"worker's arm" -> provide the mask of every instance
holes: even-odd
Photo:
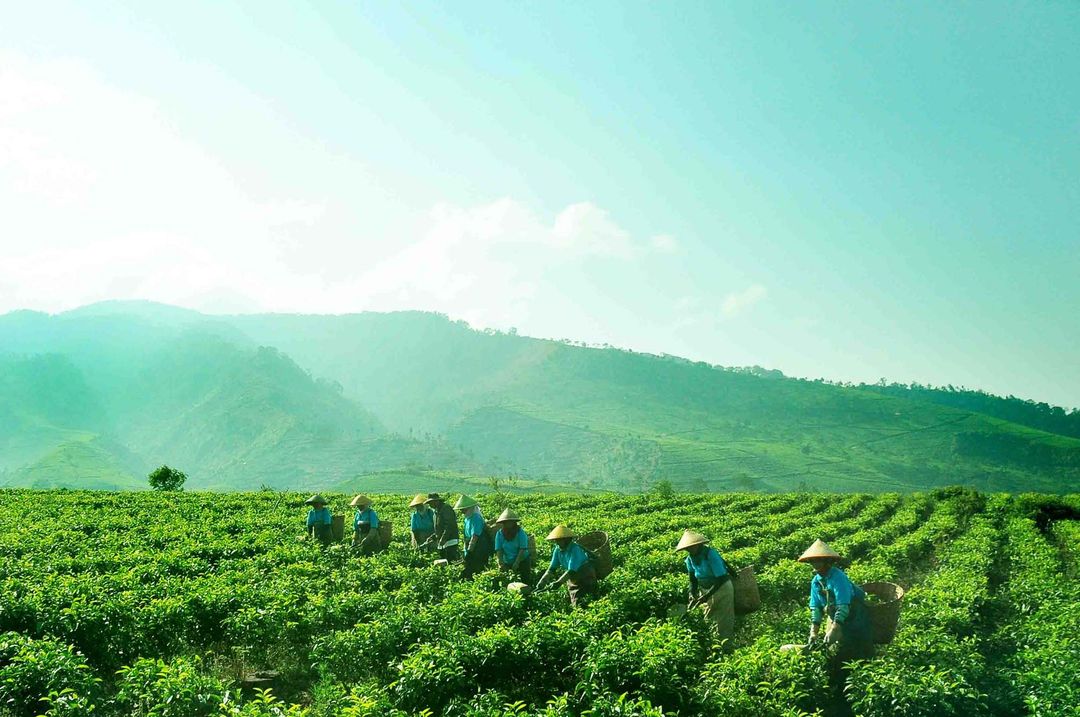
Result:
[[[524,538],[524,533],[519,530],[517,541],[518,549],[514,560],[511,565],[512,569],[517,570],[522,562],[527,557],[528,547],[527,539]]]
[[[813,643],[818,639],[827,601],[822,589],[817,582],[812,580],[811,582],[809,603],[811,623],[809,642]]]
[[[560,586],[572,577],[572,573],[577,571],[566,571],[557,579],[552,583],[552,587]]]
[[[699,584],[695,575],[691,574],[689,577],[690,584],[688,594],[688,606],[693,607],[699,596]]]

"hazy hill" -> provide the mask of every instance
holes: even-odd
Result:
[[[331,376],[392,428],[444,434],[450,443],[484,463],[531,478],[602,487],[639,489],[663,478],[690,489],[899,488],[965,483],[989,490],[1037,487],[1057,491],[1080,481],[1080,443],[975,411],[899,395],[888,395],[825,383],[787,379],[777,372],[722,369],[704,364],[610,349],[597,349],[476,330],[435,314],[405,313],[338,316],[233,316],[232,323],[256,341],[276,345],[316,375]]]
[[[16,357],[9,354],[0,364],[0,483],[9,485],[70,486],[117,488],[144,486],[146,472],[164,462],[188,471],[192,488],[305,488],[348,479],[360,472],[408,465],[425,466],[434,462],[460,470],[477,467],[444,446],[390,435],[372,413],[341,395],[339,385],[316,380],[273,347],[258,347],[227,326],[150,323],[145,317],[99,316],[85,310],[80,315],[17,317],[16,326],[0,318],[0,346],[64,352]]]
[[[906,393],[789,379],[776,372],[725,369],[683,360],[473,330],[439,315],[412,312],[334,316],[270,315],[214,317],[152,304],[123,302],[89,307],[56,316],[20,312],[0,317],[0,354],[57,354],[66,363],[69,382],[81,376],[86,403],[78,417],[58,419],[46,400],[14,429],[0,428],[7,482],[40,481],[45,467],[89,461],[102,476],[136,457],[149,465],[169,461],[190,472],[197,486],[251,488],[263,484],[302,488],[331,484],[392,489],[392,481],[424,475],[457,482],[469,474],[518,475],[524,485],[556,484],[635,491],[667,479],[680,489],[912,489],[961,483],[989,490],[1076,490],[1080,484],[1080,439],[1048,433],[965,407]],[[0,411],[13,411],[11,397],[0,396]],[[52,396],[47,383],[30,391]],[[76,450],[71,440],[93,441]]]

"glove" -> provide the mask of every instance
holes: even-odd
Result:
[[[825,636],[825,644],[834,644],[839,643],[843,636],[843,630],[841,624],[834,622],[832,622]]]
[[[819,639],[820,623],[812,623],[808,640],[808,644],[812,644]]]

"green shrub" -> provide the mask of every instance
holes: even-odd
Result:
[[[604,695],[635,694],[666,708],[677,709],[685,705],[703,661],[703,653],[694,634],[686,628],[670,623],[652,620],[633,631],[618,631],[603,639],[593,641],[587,649],[579,671],[580,678],[577,691],[583,704],[593,704]]]
[[[0,703],[6,706],[16,716],[32,716],[40,713],[51,703],[55,715],[76,714],[72,711],[76,706],[92,711],[93,700],[97,696],[100,680],[94,677],[85,659],[70,646],[48,637],[36,639],[10,632],[0,635]]]
[[[152,659],[140,659],[133,664],[119,670],[119,681],[114,702],[116,708],[133,717],[210,717],[219,713],[226,693],[225,685],[218,679],[204,672],[202,661],[197,657],[175,659],[170,662]]]
[[[706,666],[696,687],[696,696],[704,714],[721,714],[730,717],[786,717],[814,712],[828,690],[828,678],[825,655],[819,651],[779,651],[778,646],[772,639],[762,638],[750,647],[739,650],[728,658],[711,663]]]

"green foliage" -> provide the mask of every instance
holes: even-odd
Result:
[[[670,498],[674,495],[675,491],[673,484],[668,480],[664,479],[657,482],[653,485],[651,490],[661,499],[666,499]]]
[[[594,704],[601,695],[630,693],[643,696],[652,703],[676,710],[684,706],[690,694],[690,689],[698,674],[704,655],[699,643],[691,631],[681,626],[650,620],[634,630],[626,632],[617,631],[602,640],[590,643],[579,670],[581,677],[577,689],[584,704]]]
[[[254,697],[242,703],[230,701],[228,695],[222,700],[219,709],[219,717],[310,717],[310,711],[296,704],[287,704],[275,697],[270,689],[256,689]]]
[[[183,490],[183,486],[188,477],[181,471],[162,465],[148,475],[148,483],[154,490],[163,491],[178,491]]]
[[[0,703],[10,709],[13,715],[30,717],[41,713],[46,704],[51,705],[50,715],[78,714],[80,710],[92,711],[100,680],[95,677],[85,659],[77,651],[55,639],[47,637],[36,639],[10,632],[0,635]]]
[[[19,715],[310,717],[557,715],[798,715],[842,712],[844,697],[855,714],[1068,715],[1076,703],[1075,635],[1080,634],[1080,600],[1075,581],[1075,527],[1064,508],[1080,505],[1080,496],[1061,496],[1051,520],[1047,495],[987,496],[964,489],[945,489],[930,495],[727,494],[723,495],[512,495],[526,531],[539,534],[566,520],[582,531],[604,529],[611,535],[615,568],[586,608],[571,609],[562,590],[522,596],[504,589],[509,577],[492,568],[463,584],[458,569],[440,570],[410,548],[401,531],[386,552],[363,558],[339,544],[324,550],[303,540],[302,494],[170,494],[165,512],[160,494],[6,490],[0,505],[0,631],[0,709]],[[897,637],[871,660],[852,665],[845,682],[830,671],[825,652],[778,651],[781,644],[806,640],[809,568],[793,559],[816,538],[823,538],[851,560],[846,572],[856,581],[889,579],[908,587]],[[687,576],[673,547],[686,527],[703,531],[732,566],[754,566],[764,602],[761,611],[738,618],[734,641],[720,647],[700,611],[681,614],[671,608],[686,602]],[[373,496],[380,517],[405,526],[409,496]],[[273,691],[236,689],[248,676],[273,672]],[[485,516],[500,507],[500,496],[477,494]],[[539,540],[541,566],[550,558],[550,546]],[[329,494],[330,505],[343,505],[347,496]]]
[[[197,657],[177,658],[169,662],[158,659],[143,658],[120,670],[118,687],[114,701],[117,710],[132,717],[210,717],[219,714],[227,689],[221,681],[206,673],[201,660]]]
[[[763,637],[751,649],[738,651],[732,658],[711,663],[705,667],[696,689],[705,713],[750,717],[754,715],[786,717],[815,711],[815,706],[820,703],[828,684],[824,656],[821,652],[777,651],[775,644]]]

